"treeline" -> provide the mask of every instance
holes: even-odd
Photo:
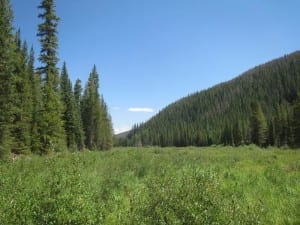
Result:
[[[228,82],[223,83],[207,90],[205,90],[182,99],[170,105],[160,112],[146,123],[135,126],[126,138],[117,140],[117,144],[122,145],[147,145],[170,146],[186,146],[190,145],[201,146],[205,146],[215,144],[219,144],[236,146],[253,143],[263,147],[268,146],[300,146],[300,52],[296,52],[291,54],[257,67]]]
[[[112,125],[105,101],[98,91],[99,87],[99,77],[95,65],[83,90],[81,81],[77,80],[73,88],[65,62],[60,73],[57,67],[58,59],[57,52],[58,46],[57,27],[59,20],[55,13],[55,5],[53,0],[43,0],[39,6],[39,16],[41,23],[38,27],[37,35],[41,44],[41,49],[38,59],[41,66],[35,69],[35,55],[32,47],[29,51],[26,41],[22,41],[20,31],[14,32],[13,25],[13,14],[9,0],[0,0],[0,158],[8,157],[11,153],[20,154],[31,153],[44,154],[68,149],[72,151],[81,150],[85,148],[103,150],[110,149],[112,145]]]

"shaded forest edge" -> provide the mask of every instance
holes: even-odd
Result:
[[[57,68],[58,58],[58,36],[57,27],[60,19],[56,14],[54,0],[42,0],[38,7],[39,11],[38,17],[41,22],[38,26],[37,33],[41,48],[38,56],[39,67],[35,69],[35,54],[32,46],[29,51],[27,42],[22,40],[20,29],[16,33],[13,27],[13,12],[9,0],[0,0],[0,108],[0,159],[9,158],[11,153],[16,154],[25,154],[29,153],[44,154],[69,150],[76,151],[85,149],[96,150],[106,150],[111,148],[113,144],[113,134],[111,120],[104,98],[99,92],[99,75],[95,65],[92,69],[86,85],[83,89],[79,79],[73,87],[70,79],[65,62],[61,69]]]
[[[225,145],[238,146],[248,144],[255,144],[262,147],[271,146],[275,146],[279,147],[286,146],[299,147],[300,141],[300,52],[298,51],[256,67],[246,72],[232,80],[183,98],[168,106],[148,121],[139,125],[135,125],[126,137],[116,139],[116,143],[121,146],[194,146]]]

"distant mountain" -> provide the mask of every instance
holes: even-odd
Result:
[[[128,135],[130,131],[126,131],[124,132],[113,135],[116,137],[114,138],[126,138]]]
[[[181,99],[171,104],[145,123],[135,127],[128,134],[126,143],[132,145],[184,146],[190,145],[203,146],[214,144],[241,145],[254,142],[253,135],[255,123],[252,118],[256,116],[251,106],[255,103],[262,111],[260,115],[264,125],[258,124],[258,134],[265,145],[274,145],[281,146],[291,143],[293,138],[293,106],[298,98],[298,94],[300,90],[300,50],[293,53],[256,67],[246,72],[230,81],[222,83],[206,90],[201,91]]]

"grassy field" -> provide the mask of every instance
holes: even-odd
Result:
[[[108,224],[216,224],[224,225],[243,224],[300,224],[300,151],[271,149],[262,150],[254,146],[236,148],[226,147],[193,148],[121,148],[106,152],[93,152],[57,154],[44,157],[28,156],[11,163],[0,163],[0,225],[34,224],[39,225],[49,224],[53,225]]]

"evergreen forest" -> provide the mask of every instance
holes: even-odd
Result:
[[[300,147],[300,52],[298,51],[253,68],[232,80],[193,94],[183,98],[171,104],[145,123],[135,125],[130,132],[113,139],[113,132],[112,123],[108,108],[103,96],[100,92],[100,76],[94,64],[84,87],[81,80],[77,79],[74,86],[71,82],[66,62],[58,69],[58,51],[59,45],[58,26],[60,19],[56,13],[55,0],[40,0],[38,17],[40,22],[37,28],[36,35],[40,43],[40,50],[36,57],[33,47],[29,47],[27,41],[22,39],[20,29],[16,30],[13,26],[13,12],[9,0],[0,0],[0,133],[0,158],[10,157],[11,153],[16,155],[32,153],[39,154],[47,154],[52,152],[90,150],[107,150],[112,148],[114,144],[120,146],[199,146],[222,145],[238,146],[242,145],[255,144],[261,147],[273,146],[280,147],[285,146]]]
[[[54,0],[41,0],[38,17],[40,21],[37,30],[37,37],[41,46],[38,58],[39,63],[35,63],[35,54],[33,48],[28,47],[28,43],[21,38],[21,31],[13,28],[13,12],[9,0],[0,0],[0,127],[0,158],[6,158],[12,154],[26,154],[30,153],[43,154],[65,151],[76,151],[85,149],[96,150],[106,150],[111,148],[113,144],[113,134],[111,120],[104,98],[99,92],[99,75],[95,65],[92,69],[86,84],[83,88],[81,81],[77,79],[74,87],[70,79],[65,62],[62,68],[58,68],[58,31],[57,27],[60,20],[56,13]]]
[[[141,146],[196,146],[223,145],[238,146],[246,144],[255,144],[261,147],[273,146],[280,147],[284,146],[299,147],[300,141],[300,52],[298,51],[293,53],[251,69],[241,75],[230,81],[222,83],[206,90],[190,95],[168,106],[148,121],[142,124],[135,125],[126,137],[117,139],[118,145]]]

